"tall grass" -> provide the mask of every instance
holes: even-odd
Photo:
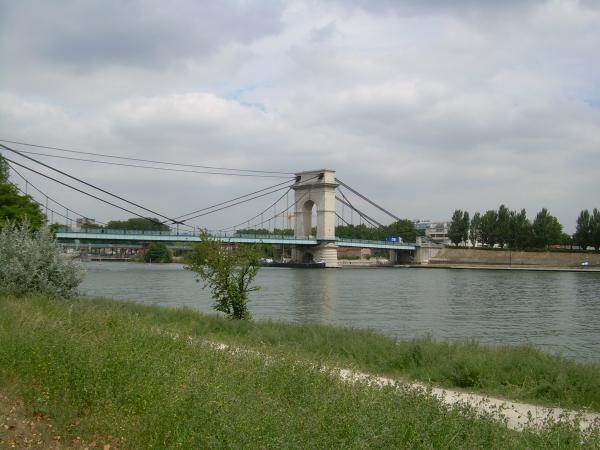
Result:
[[[122,439],[126,448],[501,448],[599,448],[600,434],[583,436],[570,425],[556,425],[542,431],[513,432],[489,417],[479,417],[467,408],[447,410],[434,398],[392,388],[378,389],[340,383],[327,374],[298,363],[298,355],[315,355],[329,361],[329,357],[357,361],[367,354],[362,345],[393,342],[368,333],[356,333],[343,355],[340,338],[355,334],[348,330],[331,330],[321,327],[290,327],[288,335],[283,324],[244,324],[185,311],[177,311],[105,301],[74,300],[69,301],[39,297],[20,298],[0,296],[0,386],[12,385],[31,410],[47,412],[65,435],[89,437],[110,435]],[[184,336],[191,329],[194,336],[230,338],[239,342],[271,349],[280,357],[267,360],[254,353],[232,354],[189,343],[186,338],[175,338],[170,330]],[[369,364],[376,366],[383,363],[377,356]],[[334,349],[328,356],[326,347]]]
[[[428,336],[405,341],[391,338],[372,331],[317,325],[300,325],[282,322],[263,321],[245,322],[225,320],[215,316],[207,316],[185,310],[172,310],[126,305],[178,332],[242,346],[251,346],[265,352],[276,352],[295,355],[299,358],[322,360],[332,364],[347,366],[379,374],[410,378],[452,388],[463,388],[513,399],[563,407],[586,408],[600,412],[600,363],[583,363],[542,352],[530,345],[512,346],[494,346],[480,344],[474,341],[440,341]]]

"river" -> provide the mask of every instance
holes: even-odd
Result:
[[[600,361],[600,273],[592,273],[396,268],[318,270],[302,269],[262,268],[255,282],[261,289],[251,295],[250,309],[254,318],[301,322],[312,322],[372,329],[403,338],[428,335],[440,338],[457,339],[471,339],[494,344],[513,344],[530,343],[545,351],[584,361]],[[177,264],[159,265],[111,262],[84,263],[86,275],[81,287],[82,293],[92,296],[102,296],[170,307],[184,306],[212,314],[210,293],[195,281],[194,274]]]

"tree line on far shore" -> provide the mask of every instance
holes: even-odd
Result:
[[[413,222],[408,219],[402,219],[388,225],[377,227],[370,227],[365,224],[352,225],[354,224],[339,225],[335,227],[335,233],[336,237],[352,239],[382,241],[390,237],[400,237],[407,242],[414,242],[418,233]],[[263,228],[250,228],[246,229],[240,229],[236,230],[236,234],[241,235],[245,234],[264,235],[294,235],[294,229],[276,229],[272,230]],[[316,236],[317,232],[316,226],[311,229],[311,235]]]
[[[583,249],[590,247],[600,250],[600,211],[595,207],[591,213],[587,209],[582,211],[577,220],[576,232],[572,235],[564,234],[562,224],[545,208],[538,212],[532,222],[527,216],[525,208],[518,211],[510,210],[503,204],[497,210],[488,210],[483,214],[476,212],[470,217],[469,212],[458,209],[454,211],[449,228],[448,235],[451,242],[456,245],[469,242],[474,246],[480,245],[488,247],[506,247],[519,250],[532,249],[541,249],[556,245],[571,246],[575,245]]]

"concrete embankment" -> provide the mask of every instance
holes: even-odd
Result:
[[[433,258],[429,259],[429,266],[478,267],[553,270],[595,270],[600,268],[600,253],[563,252],[551,251],[532,252],[490,249],[442,248]],[[589,266],[582,266],[583,262],[588,262]]]
[[[348,268],[379,267],[388,267],[392,266],[388,258],[372,258],[370,259],[360,259],[352,260],[342,259],[338,259],[338,263],[339,267]]]

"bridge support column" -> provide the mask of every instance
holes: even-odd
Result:
[[[312,247],[303,247],[297,246],[293,251],[292,256],[293,262],[325,261],[326,267],[338,267],[337,248],[335,240],[336,206],[336,189],[338,185],[335,179],[335,171],[327,169],[301,172],[296,174],[296,182],[293,187],[295,194],[295,220],[294,233],[296,238],[313,238],[314,233],[312,219],[314,206],[316,210],[316,238],[319,245]]]
[[[320,242],[318,245],[309,247],[307,246],[297,246],[292,249],[292,262],[307,263],[324,261],[327,268],[334,268],[339,267],[337,256],[337,245],[333,242]]]
[[[399,250],[389,249],[389,257],[391,264],[413,264],[415,259],[414,255],[414,251],[408,250]]]

